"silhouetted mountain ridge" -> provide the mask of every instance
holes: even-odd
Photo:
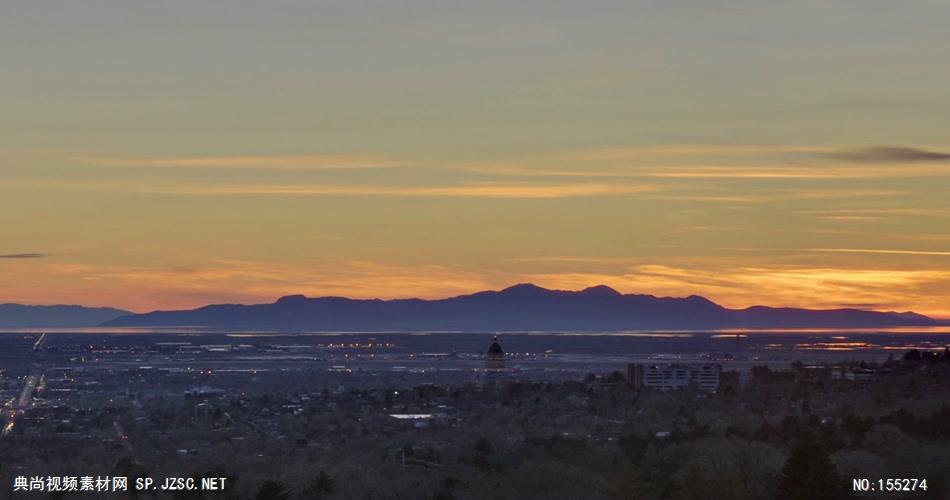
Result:
[[[550,290],[528,283],[511,286],[500,291],[486,291],[442,299],[353,299],[342,297],[309,298],[302,295],[287,295],[270,304],[244,305],[234,304],[212,305],[185,311],[161,311],[125,316],[106,322],[106,326],[196,326],[226,328],[337,331],[388,331],[411,330],[479,331],[489,330],[512,331],[562,331],[575,330],[598,331],[644,329],[680,329],[925,326],[937,324],[933,319],[912,313],[890,313],[852,309],[814,310],[757,306],[739,310],[726,308],[698,295],[679,298],[621,293],[605,285],[590,287],[580,291]]]
[[[7,303],[0,305],[0,327],[72,327],[95,326],[118,317],[133,314],[129,311],[111,308],[95,308],[73,305],[27,305]]]

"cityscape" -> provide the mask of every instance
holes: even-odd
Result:
[[[877,332],[637,333],[292,333],[135,332],[119,331],[95,333],[7,333],[2,336],[0,391],[4,410],[2,480],[12,486],[8,498],[117,493],[145,498],[280,498],[402,498],[762,498],[776,496],[786,465],[786,446],[814,433],[838,466],[821,474],[837,474],[839,495],[851,494],[850,477],[873,476],[874,471],[903,471],[923,476],[929,496],[947,494],[950,358],[941,333],[918,334]],[[192,489],[134,489],[135,482],[160,478],[193,478]],[[96,482],[122,478],[123,490],[97,489]],[[196,487],[207,478],[225,478],[221,490]],[[281,490],[269,497],[268,484]]]

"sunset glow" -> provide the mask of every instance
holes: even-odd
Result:
[[[0,10],[0,101],[0,303],[107,305],[143,311],[229,302],[265,303],[287,294],[436,298],[530,282],[550,288],[577,289],[603,283],[626,293],[706,297],[729,308],[762,305],[912,311],[950,319],[950,93],[950,47],[950,32],[934,11],[947,11],[936,3],[800,9],[779,3],[730,8],[688,8],[669,3],[591,6],[514,3],[487,11],[465,4],[401,10],[396,4],[247,3],[240,9],[214,9],[209,2],[139,4],[100,0],[59,4],[15,1]],[[916,26],[911,38],[885,29],[893,22]],[[850,15],[853,8],[868,9],[859,20]]]

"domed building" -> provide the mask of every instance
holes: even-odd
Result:
[[[488,349],[486,357],[486,370],[504,370],[505,366],[505,354],[498,341],[498,336],[494,335],[493,342]]]

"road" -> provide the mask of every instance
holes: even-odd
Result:
[[[20,395],[14,407],[9,414],[7,422],[0,434],[0,438],[4,437],[9,434],[13,430],[17,416],[31,407],[33,394],[37,384],[42,377],[42,370],[34,369],[26,378]]]
[[[34,364],[34,367],[24,381],[24,385],[19,397],[10,411],[7,417],[7,421],[0,433],[0,439],[11,433],[15,427],[16,419],[20,414],[32,407],[33,394],[39,381],[42,379],[43,373],[38,364]],[[40,352],[48,339],[48,333],[42,333],[32,347],[33,352]]]
[[[32,348],[34,352],[36,352],[40,351],[43,347],[48,337],[48,333],[42,333],[38,339],[34,344],[33,348]]]

